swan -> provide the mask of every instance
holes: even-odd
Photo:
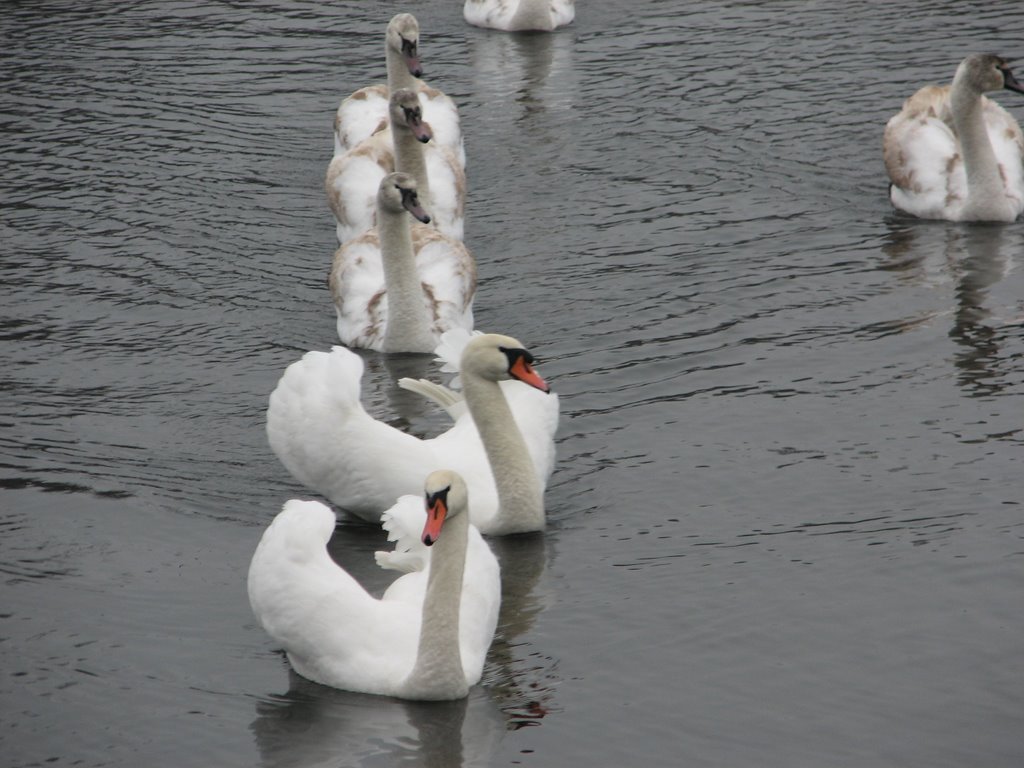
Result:
[[[328,166],[325,178],[325,190],[329,205],[336,218],[338,243],[344,243],[373,226],[378,185],[385,175],[396,170],[410,174],[416,179],[421,201],[431,214],[436,228],[445,234],[459,240],[463,239],[466,178],[464,170],[450,150],[430,143],[432,135],[430,126],[422,121],[422,108],[415,94],[405,88],[391,93],[389,108],[392,117],[390,127],[383,127],[368,139],[346,153],[334,157]]]
[[[453,328],[473,329],[472,304],[476,286],[476,268],[474,259],[464,244],[424,224],[431,220],[418,201],[416,181],[408,174],[394,173],[384,177],[377,186],[377,227],[342,245],[335,253],[328,281],[335,306],[338,338],[347,346],[387,352],[411,352],[428,353],[434,350],[443,331]],[[423,223],[410,224],[410,215]]]
[[[575,13],[575,0],[465,0],[463,11],[464,18],[471,25],[508,31],[550,31],[560,26],[568,25],[573,21]]]
[[[951,86],[926,86],[917,91],[887,123],[883,141],[884,162],[891,181],[890,198],[895,207],[918,217],[956,221],[1013,221],[1024,209],[1024,137],[1018,124],[1010,114],[983,93],[1003,89],[1024,93],[1024,87],[1017,82],[1004,59],[994,55],[972,55],[960,62]]]
[[[270,636],[284,647],[291,665],[299,675],[322,684],[346,690],[418,700],[462,699],[480,679],[486,653],[494,635],[500,604],[500,579],[497,559],[469,520],[466,485],[458,473],[442,470],[431,473],[423,484],[427,508],[417,496],[404,496],[395,505],[407,521],[418,520],[422,544],[431,552],[427,564],[396,579],[378,600],[370,595],[351,575],[333,561],[326,548],[336,523],[335,514],[320,502],[289,500],[265,532],[251,560],[247,581],[248,595],[254,615]]]
[[[418,54],[420,29],[416,17],[408,13],[399,13],[390,20],[385,33],[385,53],[387,76],[387,84],[378,84],[359,89],[343,100],[337,109],[334,127],[335,155],[343,154],[369,137],[389,121],[388,98],[391,91],[404,88],[416,91],[429,121],[433,127],[437,143],[450,148],[464,168],[465,155],[457,106],[446,94],[425,84],[419,79],[423,73]]]
[[[517,339],[497,334],[465,335],[466,342],[459,359],[465,405],[449,409],[455,423],[448,430],[432,438],[420,440],[368,415],[359,401],[363,359],[343,347],[309,352],[288,367],[269,398],[266,433],[272,450],[295,479],[342,508],[366,520],[376,522],[396,497],[415,491],[426,472],[445,467],[459,472],[469,485],[472,521],[483,534],[499,535],[542,530],[545,523],[543,492],[554,465],[554,437],[558,419],[558,400],[532,366],[533,358]]]

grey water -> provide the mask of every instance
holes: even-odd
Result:
[[[889,207],[879,142],[884,123],[919,84],[948,81],[962,56],[983,50],[1020,57],[1024,10],[1013,3],[579,1],[576,23],[551,35],[515,36],[465,26],[459,2],[74,2],[7,0],[0,9],[0,308],[0,764],[7,766],[1019,766],[1024,764],[1024,536],[1020,479],[1024,473],[1024,225],[970,226],[906,219]],[[546,495],[550,526],[543,535],[493,541],[504,568],[504,607],[482,682],[464,702],[426,705],[336,691],[299,679],[250,614],[243,580],[260,533],[289,497],[310,497],[275,460],[263,433],[267,396],[290,361],[336,342],[326,275],[336,239],[321,184],[332,150],[332,115],[342,96],[383,78],[382,32],[389,17],[406,9],[420,18],[425,78],[459,103],[468,159],[467,241],[479,264],[476,327],[515,335],[530,347],[562,403],[557,466]],[[365,404],[374,415],[423,436],[443,428],[443,418],[395,387],[398,375],[440,376],[430,358],[366,355]],[[331,553],[374,590],[388,582],[371,557],[385,540],[373,527],[343,522]],[[1009,91],[996,97],[1021,120],[1024,100]]]

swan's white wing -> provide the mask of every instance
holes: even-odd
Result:
[[[383,125],[387,124],[389,117],[389,93],[386,84],[379,84],[359,89],[343,100],[337,110],[335,118],[335,156],[339,155],[353,148],[376,132]]]
[[[429,561],[429,549],[422,542],[422,534],[425,518],[423,498],[413,495],[407,495],[399,498],[395,504],[381,515],[381,524],[388,534],[388,541],[395,543],[392,551],[377,551],[374,556],[380,568],[396,570],[408,573],[425,570]]]
[[[415,663],[420,621],[420,606],[414,603],[375,600],[346,571],[333,562],[325,548],[335,525],[335,515],[320,502],[290,500],[264,533],[251,562],[248,575],[248,592],[253,611],[268,634],[284,647],[295,670],[304,677],[333,686],[373,693],[396,693]]]
[[[950,212],[962,206],[967,196],[966,177],[956,137],[948,121],[949,87],[928,86],[921,89],[905,102],[902,110],[887,123],[883,141],[883,155],[887,171],[893,184],[890,194],[893,204],[898,208],[921,218],[949,218]]]
[[[551,9],[553,21],[555,27],[566,25],[570,23],[574,20],[575,12],[575,4],[574,0],[551,0]]]
[[[441,91],[421,83],[418,94],[423,111],[423,118],[431,127],[433,134],[432,143],[437,146],[444,147],[451,151],[460,168],[464,168],[466,161],[458,110],[453,100]]]
[[[508,31],[516,31],[525,29],[550,30],[572,22],[575,14],[574,0],[546,0],[547,8],[542,10],[543,22],[539,24],[535,22],[524,26],[521,17],[517,19],[517,12],[522,11],[521,6],[525,4],[525,0],[466,0],[463,10],[464,19],[471,25]]]
[[[378,350],[382,349],[387,313],[387,308],[384,273],[377,230],[373,229],[341,246],[335,253],[329,278],[329,284],[337,316],[336,324],[339,340],[347,346]]]
[[[467,183],[464,169],[450,149],[436,144],[432,141],[423,147],[426,171],[430,189],[430,204],[427,210],[432,219],[432,224],[445,235],[461,241],[464,234],[464,211]]]
[[[377,521],[382,511],[390,507],[398,496],[421,493],[424,476],[439,467],[432,444],[400,431],[369,416],[360,404],[360,381],[363,371],[363,359],[345,348],[335,346],[330,353],[313,351],[289,366],[271,395],[267,416],[267,434],[272,449],[287,469],[299,482],[323,495],[340,507],[368,520]]]
[[[344,243],[374,226],[376,215],[376,200],[381,180],[395,168],[394,154],[389,132],[382,131],[369,138],[344,154],[334,157],[328,167],[325,179],[325,191],[329,205],[337,222],[337,236],[340,243]]]
[[[1008,112],[992,99],[984,98],[984,115],[987,129],[1006,189],[1007,195],[1018,216],[1024,209],[1024,134],[1016,120]]]
[[[476,263],[468,249],[459,241],[446,236],[426,225],[413,226],[413,245],[415,252],[416,268],[421,280],[433,325],[434,334],[439,338],[444,332],[454,328],[470,330],[473,325],[472,305],[476,287]]]

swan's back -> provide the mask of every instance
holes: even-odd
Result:
[[[466,0],[463,9],[464,19],[471,25],[508,31],[549,31],[573,22],[575,14],[575,0]]]
[[[379,601],[370,595],[342,568],[333,562],[326,548],[335,524],[335,515],[320,502],[290,500],[266,530],[251,562],[248,577],[248,593],[253,612],[269,635],[285,649],[295,670],[308,679],[357,691],[395,694],[411,671],[415,662],[422,606],[397,600]]]
[[[420,491],[425,473],[440,468],[428,443],[369,416],[360,404],[360,386],[363,369],[362,358],[347,349],[335,346],[330,353],[315,351],[309,352],[288,367],[271,395],[267,412],[267,436],[273,451],[296,480],[326,497],[342,508],[373,521],[401,495]]]

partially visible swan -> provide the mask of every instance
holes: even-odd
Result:
[[[465,166],[465,155],[457,107],[449,97],[439,90],[429,87],[419,79],[423,73],[419,58],[419,26],[415,17],[408,13],[399,13],[390,20],[385,35],[385,48],[387,83],[369,86],[359,89],[343,100],[337,110],[335,118],[335,155],[341,154],[356,146],[386,124],[389,118],[388,105],[389,94],[398,89],[412,89],[418,94],[427,119],[433,126],[436,143],[451,148],[461,165]]]
[[[433,144],[431,127],[422,120],[422,108],[415,94],[411,90],[399,89],[388,99],[392,125],[383,127],[372,136],[344,154],[335,156],[329,164],[325,179],[325,190],[329,205],[336,218],[338,243],[344,243],[373,226],[375,218],[375,204],[379,183],[387,173],[397,171],[408,173],[416,179],[421,201],[431,214],[435,227],[445,234],[459,240],[463,238],[466,179],[464,170],[450,150]]]
[[[455,414],[452,428],[433,438],[420,440],[368,415],[359,401],[363,359],[343,347],[334,347],[330,353],[313,351],[289,366],[270,397],[267,418],[268,441],[276,455],[297,480],[362,519],[376,522],[396,497],[416,490],[424,473],[443,467],[458,471],[469,485],[472,521],[484,534],[504,534],[542,530],[545,524],[543,492],[554,465],[554,437],[558,419],[558,400],[532,366],[533,357],[515,338],[496,334],[483,334],[469,338],[460,357],[460,371],[466,407]],[[536,388],[529,398],[522,394],[505,397],[501,383],[513,379],[508,385]]]
[[[464,244],[422,223],[411,223],[411,217],[429,223],[430,217],[419,204],[416,181],[408,174],[395,173],[385,176],[379,183],[376,201],[378,226],[341,246],[335,253],[328,281],[336,309],[338,337],[345,345],[387,352],[432,352],[443,332],[452,328],[473,329],[472,303],[476,287],[476,267],[474,259]]]
[[[891,182],[890,197],[894,206],[918,217],[959,221],[991,221],[1012,222],[1024,209],[1024,136],[1014,118],[995,102],[984,96],[985,92],[1006,89],[1024,93],[1024,87],[1017,82],[1004,59],[994,55],[972,55],[960,62],[951,86],[927,86],[919,90],[904,103],[902,110],[888,121],[884,132],[883,157]]]
[[[426,512],[416,496],[403,497],[399,503],[407,522],[418,518],[423,546],[432,547],[428,565],[398,578],[377,600],[330,557],[326,547],[336,524],[335,514],[317,501],[289,500],[263,535],[249,566],[248,593],[252,610],[268,634],[284,648],[294,671],[310,680],[345,690],[423,700],[461,699],[480,678],[485,656],[494,634],[500,605],[500,581],[498,561],[469,520],[466,485],[457,473],[443,470],[431,473],[425,480]]]
[[[464,18],[471,25],[508,31],[549,31],[572,22],[575,14],[575,0],[465,0],[463,11]]]

